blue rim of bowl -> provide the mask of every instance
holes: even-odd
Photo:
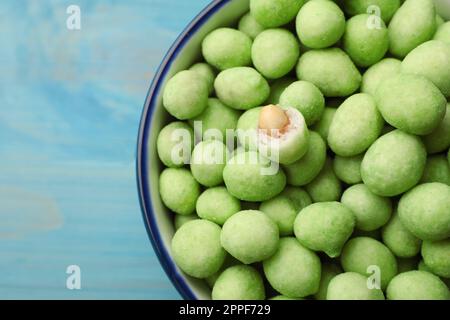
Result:
[[[153,118],[154,112],[157,106],[157,97],[173,63],[181,51],[200,27],[202,27],[209,19],[213,15],[231,0],[215,0],[200,12],[189,24],[175,41],[164,58],[160,65],[148,91],[140,123],[137,147],[137,155],[136,164],[137,182],[141,209],[148,235],[159,260],[166,273],[177,290],[184,299],[193,300],[199,299],[186,281],[185,276],[179,272],[170,254],[163,244],[161,234],[158,228],[151,200],[151,195],[149,182],[147,145],[149,139],[151,123]]]

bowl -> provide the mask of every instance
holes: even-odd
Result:
[[[162,169],[156,150],[156,144],[157,136],[163,126],[169,122],[171,118],[162,106],[162,89],[170,78],[179,71],[189,68],[194,63],[201,60],[201,42],[206,35],[213,30],[223,26],[229,26],[237,23],[240,17],[249,10],[249,0],[216,0],[206,7],[186,28],[176,40],[164,58],[158,70],[150,87],[145,103],[139,131],[137,154],[137,179],[140,202],[146,227],[154,249],[162,266],[172,282],[183,298],[191,300],[210,299],[210,289],[204,281],[198,280],[185,275],[176,265],[170,254],[170,243],[175,231],[173,224],[173,215],[163,204],[159,195],[158,185],[159,175]]]
[[[172,119],[164,109],[162,105],[162,90],[169,79],[178,72],[186,69],[196,62],[201,61],[201,42],[208,33],[217,28],[237,24],[238,20],[249,10],[249,0],[215,0],[198,14],[176,40],[164,58],[158,70],[150,87],[145,103],[140,125],[137,150],[137,179],[140,202],[145,223],[150,240],[162,266],[170,279],[183,298],[191,300],[210,299],[211,295],[211,290],[204,281],[192,278],[184,274],[176,265],[170,254],[170,243],[175,231],[173,223],[173,215],[163,204],[159,195],[158,182],[162,166],[157,156],[156,145],[157,136],[161,129]],[[435,0],[439,12],[447,21],[450,17],[450,0]]]

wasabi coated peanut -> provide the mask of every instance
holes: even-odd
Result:
[[[383,119],[377,108],[375,101],[370,95],[362,93],[349,97],[337,110],[329,129],[328,139],[328,143],[331,149],[339,156],[348,157],[358,155],[366,151],[379,136],[381,133],[384,123]]]
[[[345,32],[343,39],[343,48],[357,66],[364,67],[368,67],[373,65],[382,59],[388,50],[389,46],[389,40],[388,31],[383,21],[380,21],[379,27],[375,28],[370,26],[368,21],[373,17],[368,14],[362,14],[353,17],[347,21]]]
[[[227,160],[229,157],[229,152],[226,146],[221,142],[217,140],[208,140],[199,143],[194,149],[191,160],[191,172],[195,179],[201,184],[208,187],[216,186],[223,183],[223,173]]]
[[[368,278],[358,273],[352,272],[347,272],[338,275],[331,280],[328,286],[327,296],[327,300],[385,300],[384,295],[382,289],[370,289],[368,286]]]
[[[390,51],[395,57],[403,58],[412,50],[419,45],[431,39],[436,31],[436,23],[435,10],[433,0],[406,0],[393,17],[389,25]]]
[[[446,150],[446,149],[450,147],[450,104],[447,102],[446,113],[444,118],[442,121],[434,131],[428,135],[424,136],[423,138],[427,151],[431,154],[442,152]]]
[[[302,209],[312,204],[312,200],[308,193],[303,189],[302,188],[294,187],[286,187],[282,194],[283,195],[289,198],[292,202],[297,213]]]
[[[203,139],[211,138],[209,135],[209,137],[205,134],[212,134],[217,138],[215,135],[220,132],[222,136],[222,141],[225,141],[227,134],[227,130],[232,130],[236,129],[237,125],[240,115],[239,111],[230,108],[225,105],[218,99],[214,98],[210,98],[208,101],[208,105],[204,112],[192,120],[194,127],[199,132],[196,132],[197,136],[203,136]],[[194,125],[195,121],[200,122],[201,127]]]
[[[183,215],[175,214],[174,221],[175,230],[178,230],[182,226],[187,223],[194,220],[198,220],[200,218],[195,214],[187,215]]]
[[[238,121],[237,126],[237,135],[239,142],[244,148],[246,150],[257,151],[258,147],[258,143],[257,130],[259,125],[259,121],[260,113],[263,107],[257,107],[246,111],[242,114]]]
[[[233,266],[227,269],[219,276],[214,285],[212,292],[212,300],[265,300],[265,290],[262,278],[256,269],[249,266],[239,265],[237,266]]]
[[[334,2],[326,0],[308,1],[300,10],[297,16],[296,25],[297,33],[302,43],[306,46],[313,49],[320,49],[329,47],[337,43],[344,33],[346,24],[344,14],[338,6]]]
[[[436,276],[431,273],[423,271],[411,271],[397,275],[392,281],[391,281],[387,289],[387,298],[390,300],[446,300],[450,299],[450,293],[444,282]]]
[[[297,67],[297,75],[300,80],[308,81],[317,86],[326,97],[343,97],[348,96],[355,92],[360,87],[361,81],[361,74],[345,52],[338,48],[330,48],[332,49],[312,50],[305,53],[300,57]]]
[[[327,141],[328,136],[330,127],[337,109],[333,107],[326,107],[323,112],[322,117],[319,121],[312,126],[311,129],[317,132],[321,136],[324,141]]]
[[[423,243],[421,252],[425,263],[435,275],[446,278],[450,278],[450,238],[445,240],[437,241],[424,241]]]
[[[157,150],[159,158],[164,165],[168,167],[180,167],[188,163],[191,157],[191,153],[194,147],[194,136],[192,128],[184,122],[172,122],[162,129],[158,136],[157,143]]]
[[[403,132],[399,130],[395,130],[381,137],[369,148],[364,157],[361,167],[361,173],[364,184],[374,193],[381,196],[394,196],[399,195],[413,187],[420,181],[425,167],[426,159],[426,152],[423,144],[418,137]]]
[[[304,186],[310,183],[318,176],[325,164],[326,158],[326,147],[325,143],[318,133],[310,130],[309,143],[309,147],[307,153],[298,161],[290,165],[283,166],[286,172],[288,183],[293,186]]]
[[[341,183],[335,174],[333,170],[331,161],[327,161],[319,175],[315,177],[313,181],[306,186],[306,190],[310,195],[314,202],[321,202],[338,201],[342,194],[342,187]]]
[[[208,220],[220,225],[223,225],[229,217],[241,210],[241,205],[240,201],[228,193],[227,189],[224,187],[216,187],[205,190],[199,197],[196,204],[196,209],[197,213],[200,218]]]
[[[184,120],[194,118],[203,112],[207,105],[209,92],[207,83],[202,76],[199,75],[198,72],[188,70],[186,71],[182,71],[178,73],[167,82],[163,94],[163,105],[165,108],[171,115],[180,120]]]
[[[303,246],[294,238],[281,238],[278,250],[273,256],[263,262],[264,273],[268,281],[273,288],[283,295],[292,298],[302,298],[316,293],[319,289],[321,273],[321,263],[319,257],[312,251]]]
[[[379,85],[387,79],[396,75],[400,73],[401,65],[401,61],[397,59],[391,58],[386,58],[370,67],[364,74],[362,80],[361,88],[361,92],[370,94],[374,96]]]
[[[203,78],[207,85],[210,94],[213,92],[214,88],[214,82],[216,75],[216,71],[211,66],[206,63],[195,63],[189,70],[197,72],[198,75]]]
[[[242,32],[231,28],[220,28],[211,32],[202,42],[202,52],[205,59],[209,64],[220,70],[243,66],[247,66],[251,64],[251,50],[252,42],[251,38]]]
[[[296,219],[294,225],[294,230],[296,237],[303,246],[315,251],[322,251],[332,258],[339,256],[344,245],[351,235],[355,225],[355,218],[352,212],[347,208],[338,202],[324,202],[322,203],[315,203],[301,210]]]
[[[250,264],[256,262],[262,261],[272,256],[277,250],[279,242],[279,233],[277,225],[266,215],[262,212],[254,210],[248,210],[246,211],[241,211],[235,214],[228,219],[223,226],[221,236],[221,244],[223,248],[235,258],[245,264]]]
[[[373,271],[369,270],[375,266],[379,268],[380,271],[381,289],[385,289],[391,280],[397,273],[397,262],[395,257],[389,249],[382,243],[374,239],[366,237],[352,238],[344,247],[341,256],[341,265],[346,272],[355,272],[368,277]]]
[[[205,220],[195,220],[185,224],[177,230],[172,240],[171,247],[172,255],[177,265],[187,274],[196,278],[206,278],[218,271],[224,262],[226,254],[225,250],[221,247],[220,240],[220,235],[221,231],[220,227],[213,223]]]
[[[293,234],[294,221],[299,211],[291,199],[287,195],[281,194],[271,199],[261,203],[259,210],[263,212],[277,224],[281,236],[288,236]]]
[[[413,50],[407,55],[402,63],[401,71],[404,73],[420,75],[425,77],[437,86],[445,97],[450,97],[450,44],[440,41],[432,40],[422,44]]]
[[[435,85],[430,81],[422,76],[406,74],[399,74],[383,82],[378,88],[375,95],[377,105],[384,119],[391,125],[407,133],[418,135],[425,135],[429,134],[435,130],[444,118],[446,110],[446,99]],[[408,105],[408,109],[403,107]]]
[[[290,86],[290,85],[296,81],[294,78],[287,77],[283,77],[285,78],[278,79],[273,82],[270,89],[270,95],[266,102],[268,104],[279,104],[280,100],[280,98],[285,89]]]
[[[361,164],[363,159],[363,155],[358,155],[351,157],[344,157],[336,156],[333,162],[333,169],[336,175],[339,179],[347,184],[352,185],[362,182],[361,173],[360,174]]]
[[[435,40],[439,40],[448,43],[446,44],[450,44],[450,21],[448,21],[441,25],[436,32],[433,39]]]
[[[400,6],[400,0],[344,0],[342,1],[345,12],[352,16],[365,13],[375,14],[374,10],[369,10],[369,9],[377,7],[379,8],[381,16],[385,23],[387,23],[390,21],[394,14]]]
[[[341,201],[343,205],[344,205],[352,211],[356,218],[356,228],[365,231],[372,231],[377,229],[386,224],[390,219],[392,212],[392,204],[390,199],[376,195],[370,191],[366,185],[362,184],[358,184],[349,188],[343,193]]]
[[[253,39],[257,37],[261,32],[265,30],[265,28],[257,22],[255,18],[249,13],[247,13],[239,20],[238,29]]]
[[[331,263],[326,263],[322,264],[322,269],[320,285],[318,292],[314,295],[314,298],[318,300],[326,300],[327,298],[327,293],[330,281],[336,276],[341,273],[342,273],[342,269],[337,264]]]
[[[275,174],[271,174],[274,164],[269,160],[262,157],[257,152],[246,152],[235,155],[226,165],[223,174],[225,184],[230,194],[241,200],[246,201],[256,202],[268,200],[281,193],[286,185],[286,175],[280,167]]]
[[[159,189],[162,200],[166,207],[178,214],[185,215],[191,215],[195,210],[196,202],[200,194],[200,186],[189,170],[182,168],[170,168],[163,170],[160,176]]]
[[[285,29],[269,29],[260,33],[255,39],[252,46],[252,60],[255,67],[263,76],[269,79],[277,79],[282,77],[289,73],[296,65],[300,54],[300,50],[298,42],[295,36],[289,31]]]
[[[267,28],[279,27],[288,23],[294,19],[305,1],[303,0],[250,0],[250,10],[251,14],[258,22],[258,23]]]
[[[323,113],[325,105],[325,100],[319,89],[312,83],[305,81],[296,81],[284,90],[280,97],[280,105],[287,107],[293,107],[300,111],[305,118],[306,124],[309,126],[313,124],[319,120]]]
[[[382,238],[384,243],[397,257],[406,258],[413,257],[417,255],[420,251],[421,244],[421,240],[414,236],[402,223],[398,215],[399,214],[394,214],[390,221],[383,227],[382,232]]]
[[[421,180],[422,183],[439,182],[450,186],[450,167],[446,157],[442,155],[436,155],[434,156],[430,156],[427,160],[423,176]]]
[[[436,241],[445,239],[450,237],[450,186],[440,183],[427,183],[418,186],[402,196],[398,206],[398,210],[399,216],[404,226],[417,237],[423,240],[427,240]]]
[[[261,105],[269,96],[270,92],[270,88],[267,82],[255,69],[247,67],[237,67],[222,71],[217,77],[215,81],[215,88],[218,98],[229,107],[240,110],[247,110]]]

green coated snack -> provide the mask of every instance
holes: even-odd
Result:
[[[423,259],[425,263],[435,275],[446,278],[450,278],[450,238],[445,240],[437,241],[424,241],[422,247],[421,251]]]
[[[427,135],[434,131],[445,117],[447,101],[438,88],[430,81],[422,76],[407,74],[400,74],[384,81],[378,88],[375,95],[377,105],[384,119],[391,125],[407,133],[418,135]],[[403,107],[408,105],[408,109]]]
[[[398,212],[403,225],[412,233],[417,237],[423,240],[438,241],[450,237],[450,186],[440,183],[427,183],[418,186],[402,196],[398,206]]]
[[[286,24],[293,20],[296,16],[300,9],[303,5],[305,1],[303,0],[250,0],[250,10],[251,14],[258,22],[258,23],[267,28],[272,28],[281,26]]]
[[[330,48],[332,49],[312,50],[305,53],[300,57],[297,67],[297,77],[301,80],[309,81],[318,87],[326,97],[343,97],[348,96],[357,91],[360,86],[362,77],[360,73],[346,53],[338,48]]]
[[[433,0],[406,0],[395,14],[389,25],[390,50],[391,54],[399,58],[403,58],[416,47],[425,42],[431,39],[436,31],[436,14]]]
[[[168,168],[163,170],[160,176],[159,187],[161,198],[166,207],[178,214],[185,215],[190,215],[194,213],[196,202],[200,194],[200,186],[189,170],[182,168]]]
[[[352,185],[362,182],[361,171],[361,165],[363,158],[363,154],[350,157],[344,157],[336,156],[333,161],[333,169],[336,175],[339,179],[347,184]]]
[[[392,204],[390,199],[372,193],[366,185],[362,184],[358,184],[347,189],[343,194],[341,200],[342,204],[351,210],[355,216],[356,220],[356,228],[365,231],[374,231],[387,223],[391,217],[392,211]]]
[[[217,140],[207,140],[196,145],[192,154],[191,163],[190,167],[192,174],[197,181],[201,184],[208,187],[213,187],[223,183],[223,171],[229,157],[229,152],[226,146],[221,142]]]
[[[450,167],[446,157],[443,155],[436,155],[428,157],[423,176],[421,180],[422,183],[440,182],[441,183],[446,184],[450,186]]]
[[[432,154],[442,152],[446,150],[446,149],[450,147],[450,103],[447,102],[446,113],[442,121],[432,133],[423,137],[424,142],[428,153]]]
[[[244,33],[238,30],[230,28],[220,28],[213,31],[205,37],[202,43],[202,52],[205,59],[209,64],[220,70],[223,70],[231,68],[251,65],[251,51],[252,41],[250,37]]]
[[[255,69],[248,67],[237,67],[222,71],[217,77],[215,81],[215,88],[218,98],[229,107],[240,110],[247,110],[259,106],[266,101],[270,93],[270,89],[269,85],[262,75],[258,73]]]
[[[374,193],[383,196],[394,196],[399,195],[413,187],[420,181],[425,167],[426,159],[426,151],[424,146],[418,137],[403,132],[399,130],[395,130],[381,137],[369,148],[364,157],[361,167],[361,173],[364,184]]]
[[[221,268],[226,256],[225,250],[221,247],[220,240],[221,228],[210,221],[202,220],[195,220],[185,224],[177,230],[172,240],[171,246],[172,256],[179,267],[187,274],[196,278],[206,278],[217,272]]]
[[[260,275],[256,269],[252,267],[243,265],[239,265],[237,266],[233,266],[227,269],[219,276],[214,285],[212,292],[212,300],[265,300],[265,291],[263,281]]]
[[[397,213],[395,213],[389,222],[383,227],[382,232],[382,236],[383,242],[397,257],[406,258],[415,257],[420,251],[422,241],[413,235],[402,223]]]
[[[282,193],[282,195],[288,197],[293,204],[295,209],[297,213],[302,209],[312,204],[312,200],[308,193],[303,189],[298,187],[288,187],[290,186],[286,187]]]
[[[163,105],[165,108],[171,115],[180,120],[185,120],[193,118],[202,113],[207,106],[209,92],[207,83],[202,76],[200,76],[198,72],[187,70],[178,73],[169,80],[164,88],[163,97]]]
[[[341,265],[346,272],[356,272],[364,276],[370,276],[372,271],[370,270],[374,267],[379,268],[380,273],[381,289],[385,289],[391,280],[397,273],[397,262],[395,257],[389,249],[382,243],[374,239],[366,237],[360,237],[349,240],[344,247],[341,256]]]
[[[380,135],[384,124],[384,120],[378,110],[374,99],[368,94],[361,93],[349,97],[337,110],[329,129],[328,139],[328,143],[331,149],[338,155],[344,157],[349,157],[358,155],[366,151]]]
[[[283,77],[285,78],[278,79],[274,81],[271,85],[270,90],[270,95],[266,102],[266,104],[275,104],[275,105],[279,104],[280,100],[280,98],[285,89],[290,86],[290,85],[296,81],[294,78],[287,77]]]
[[[312,126],[311,129],[317,132],[321,136],[324,141],[327,141],[328,136],[330,127],[337,109],[333,107],[326,107],[323,112],[322,117],[319,121]]]
[[[294,229],[295,235],[301,244],[310,249],[316,251],[324,251],[329,257],[334,258],[340,255],[342,248],[353,232],[355,224],[355,218],[352,212],[339,202],[324,202],[322,203],[315,203],[301,210],[296,219],[295,218]]]
[[[368,279],[367,277],[355,272],[347,272],[338,275],[331,280],[328,287],[327,300],[385,300],[384,295],[382,289],[369,289],[368,284]]]
[[[197,201],[196,206],[196,210],[199,217],[213,222],[219,225],[223,225],[227,220],[230,217],[241,210],[241,204],[239,200],[234,197],[229,193],[225,187],[220,186],[220,187],[211,188],[204,191],[200,196]]]
[[[439,26],[439,27],[435,34],[433,39],[435,40],[439,40],[448,43],[446,44],[450,44],[450,20]]]
[[[374,14],[378,13],[375,11],[367,12],[372,8],[378,7],[380,12],[381,16],[385,23],[388,23],[391,19],[400,6],[400,0],[343,0],[342,2],[345,12],[351,16],[366,13]]]
[[[298,161],[290,165],[283,166],[286,172],[288,183],[293,186],[304,186],[312,182],[319,174],[325,165],[326,159],[326,146],[323,140],[318,133],[310,130],[309,143],[309,148],[305,156]]]
[[[241,263],[236,259],[230,255],[226,254],[225,260],[221,267],[217,272],[210,276],[205,279],[208,285],[211,289],[213,288],[215,283],[221,274],[227,269],[233,266],[240,265]]]
[[[263,76],[269,79],[278,79],[284,76],[294,69],[299,58],[300,52],[298,41],[294,35],[289,30],[278,28],[280,29],[269,29],[262,32],[255,38],[252,48],[252,60],[255,67]]]
[[[245,150],[256,151],[258,150],[258,135],[257,137],[259,123],[260,113],[263,107],[257,107],[246,111],[242,114],[238,121],[237,126],[237,133],[238,140]]]
[[[203,78],[207,85],[210,94],[213,92],[214,88],[214,81],[216,76],[216,72],[213,67],[206,63],[197,63],[192,66],[189,70],[197,72],[198,75]]]
[[[256,202],[268,200],[282,192],[286,184],[286,176],[281,168],[277,169],[275,174],[268,174],[273,173],[274,165],[271,161],[260,156],[258,153],[250,151],[250,152],[241,153],[234,156],[227,164],[223,172],[223,176],[225,184],[228,190],[232,195],[241,200],[246,201]]]
[[[189,163],[194,145],[194,134],[192,128],[187,124],[183,122],[172,122],[162,129],[158,136],[157,143],[157,150],[159,158],[165,166],[174,168],[182,166]]]
[[[277,225],[266,215],[263,212],[254,210],[241,211],[233,215],[227,220],[223,226],[221,236],[221,244],[224,249],[235,258],[245,264],[249,264],[265,260],[272,256],[278,248],[279,242],[279,231]]]
[[[203,139],[211,138],[211,135],[216,138],[219,132],[220,133],[223,141],[225,141],[226,135],[226,130],[235,130],[240,116],[240,112],[236,110],[230,108],[223,104],[219,99],[215,98],[209,98],[208,101],[208,105],[204,112],[198,116],[192,119],[194,125],[195,121],[201,122],[201,127],[195,126],[197,136],[203,136]]]
[[[175,230],[177,230],[182,226],[187,223],[194,220],[198,220],[199,218],[196,214],[186,215],[175,214],[174,218],[174,222]]]
[[[410,271],[405,273],[400,274],[393,278],[387,289],[387,299],[392,300],[446,300],[450,299],[450,293],[444,282],[436,276],[431,273],[424,271]]]
[[[286,194],[281,194],[271,199],[261,203],[259,210],[263,212],[277,224],[281,236],[289,236],[293,234],[294,221],[299,211],[294,203]]]
[[[393,58],[385,58],[372,66],[365,72],[362,78],[361,92],[370,94],[374,96],[380,84],[382,84],[385,80],[390,78],[400,73],[401,67],[401,61],[397,59]]]
[[[307,125],[310,126],[319,120],[323,113],[325,106],[325,100],[320,90],[312,83],[305,81],[296,81],[284,90],[280,97],[280,105],[287,107],[293,107],[300,111],[304,117]]]
[[[297,16],[296,25],[297,33],[302,43],[306,46],[313,49],[320,49],[329,47],[337,43],[344,33],[346,24],[344,14],[338,6],[334,2],[326,0],[308,1],[300,10]]]
[[[332,166],[331,159],[325,163],[325,164],[321,172],[315,177],[313,181],[309,183],[306,187],[307,191],[310,195],[314,202],[323,202],[338,201],[342,194],[342,187],[341,183],[334,172]]]
[[[271,257],[263,262],[264,273],[268,281],[273,288],[283,295],[292,298],[302,298],[314,294],[318,291],[320,285],[321,269],[321,263],[319,257],[312,251],[303,246],[294,238],[282,238],[279,243],[279,247],[276,253]]]
[[[265,30],[265,28],[257,22],[255,18],[249,13],[247,13],[239,20],[238,27],[239,30],[244,33],[252,39],[255,39],[261,32]]]
[[[342,273],[342,269],[337,264],[331,263],[323,263],[322,265],[322,269],[320,285],[318,292],[314,294],[314,298],[317,300],[326,300],[327,298],[327,293],[330,281],[337,275]]]
[[[361,14],[351,18],[347,22],[345,32],[343,38],[343,48],[358,67],[369,67],[380,61],[385,55],[389,48],[389,40],[388,31],[384,22],[380,20],[379,25],[376,29],[367,23],[371,19],[371,15],[367,14]]]
[[[450,44],[436,40],[432,40],[422,44],[410,52],[405,58],[402,63],[401,71],[404,73],[420,75],[425,77],[437,86],[445,97],[450,97]]]

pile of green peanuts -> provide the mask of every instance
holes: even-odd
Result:
[[[308,299],[349,300],[450,300],[450,76],[450,24],[438,16],[432,0],[250,0],[250,11],[235,25],[214,30],[205,37],[200,50],[204,60],[168,79],[163,92],[163,105],[172,120],[159,133],[156,149],[164,167],[159,178],[159,193],[164,204],[174,215],[175,232],[171,245],[171,254],[178,267],[187,275],[204,280],[211,288],[211,298],[218,300]],[[244,136],[243,130],[263,130],[267,140],[282,140],[278,162],[261,151],[260,136]],[[278,136],[270,136],[269,129],[284,129]],[[271,166],[278,169],[270,174],[262,173]],[[231,132],[239,132],[231,139],[224,139]]]

